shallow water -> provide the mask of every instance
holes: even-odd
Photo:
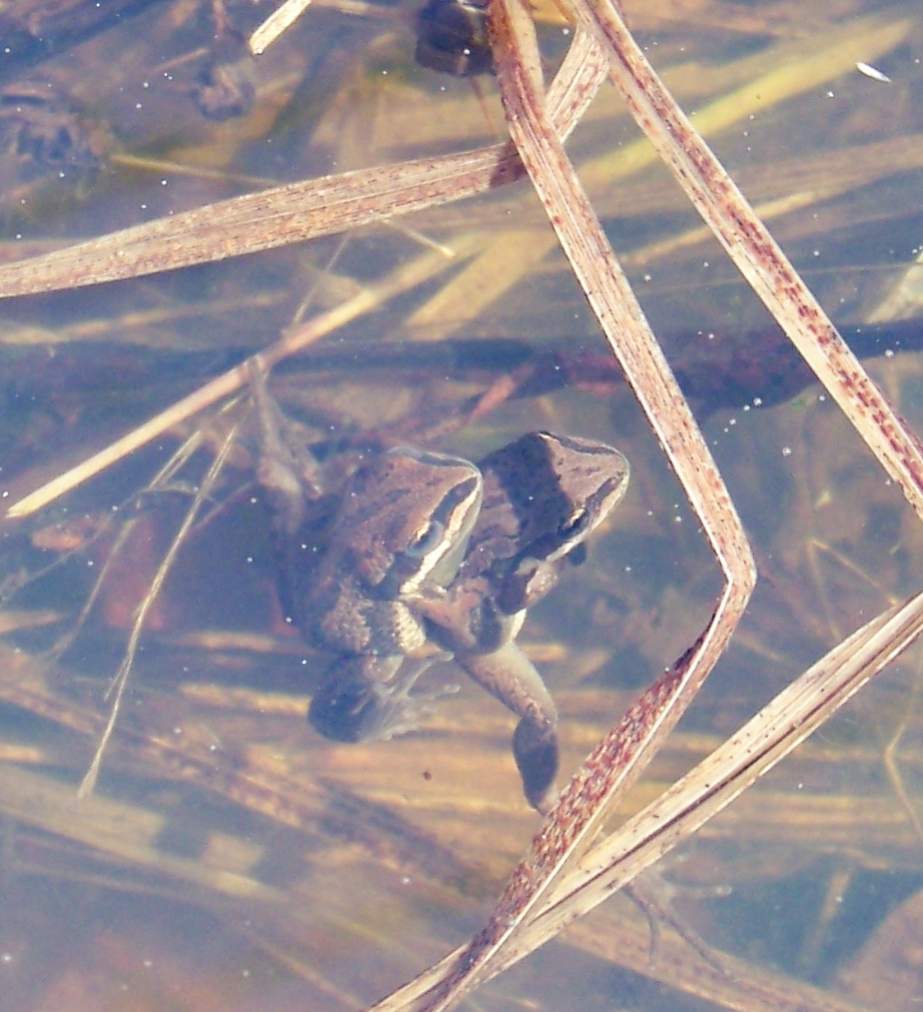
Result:
[[[514,719],[449,664],[433,672],[431,684],[460,683],[417,735],[364,746],[331,744],[313,733],[302,717],[320,661],[286,627],[275,597],[273,559],[247,431],[148,618],[126,703],[94,798],[74,801],[106,709],[101,695],[124,655],[133,611],[152,580],[227,423],[202,415],[207,446],[160,492],[135,500],[188,432],[171,432],[27,521],[4,527],[2,574],[19,591],[6,597],[0,791],[4,823],[0,984],[8,1009],[332,1009],[367,1005],[469,937],[539,821],[522,800],[508,742]],[[541,427],[613,442],[632,460],[630,494],[580,566],[529,617],[521,640],[559,701],[566,770],[572,771],[636,693],[695,640],[720,590],[719,571],[636,403],[608,366],[602,340],[524,182],[495,193],[352,233],[178,272],[3,303],[6,408],[0,420],[3,499],[12,502],[276,338],[301,311],[310,317],[410,263],[433,243],[495,254],[476,274],[467,253],[275,372],[272,387],[336,470],[342,450],[381,435],[477,457],[520,433]],[[549,1008],[761,1007],[750,986],[772,988],[774,1007],[910,1006],[921,986],[914,946],[920,843],[916,650],[909,651],[781,766],[663,862],[662,879],[644,887],[665,910],[647,916],[619,898],[483,991],[486,1008],[514,1001]],[[614,95],[604,90],[568,147],[686,387],[753,542],[762,580],[730,651],[623,810],[634,810],[694,764],[846,634],[919,586],[920,524],[825,394],[802,381],[762,311],[659,167],[616,177],[636,137]],[[203,117],[191,95],[213,32],[204,11],[157,5],[33,68],[30,81],[54,81],[56,98],[42,112],[95,139],[41,165],[14,149],[2,165],[2,250],[8,260],[269,185],[491,143],[503,124],[492,78],[481,78],[482,103],[466,81],[416,68],[410,5],[351,12],[316,7],[255,67],[252,111],[217,122]],[[879,314],[867,367],[918,433],[923,430],[913,294],[894,293],[919,248],[915,164],[903,164],[916,127],[919,33],[908,4],[842,4],[817,13],[785,5],[702,5],[694,25],[665,7],[627,13],[681,101],[707,122],[710,103],[739,87],[740,117],[710,139],[832,316],[851,335]],[[867,41],[861,59],[891,76],[888,84],[850,67],[777,102],[767,75],[835,59],[858,36]],[[134,525],[78,638],[56,665],[42,653],[75,622],[127,519]],[[550,70],[567,38],[548,24],[540,30]],[[497,404],[466,423],[471,404],[493,384]],[[231,10],[242,32],[261,14]]]

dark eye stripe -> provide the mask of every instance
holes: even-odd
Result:
[[[416,577],[425,576],[458,544],[467,522],[471,521],[470,511],[481,491],[480,473],[476,471],[467,478],[454,484],[446,493],[428,517],[428,526],[440,528],[443,534],[425,551],[413,549],[409,545],[407,550],[396,553],[393,562],[378,585],[377,593],[387,597],[394,597],[406,590]],[[445,458],[437,458],[440,467],[446,464]],[[453,460],[453,466],[458,466],[458,462]],[[427,456],[421,453],[420,460]]]
[[[438,507],[433,512],[431,516],[432,520],[442,523],[451,536],[454,532],[450,530],[450,521],[455,514],[459,507],[476,497],[481,483],[479,475],[473,474],[468,478],[455,484],[452,488],[442,499]]]

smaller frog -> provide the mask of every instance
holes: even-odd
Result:
[[[341,655],[341,660],[326,676],[312,699],[308,718],[325,736],[347,741],[386,737],[411,729],[425,700],[411,700],[407,669],[396,679],[405,659],[423,651],[427,637],[424,621],[408,603],[410,596],[450,582],[457,570],[481,502],[481,478],[476,466],[459,458],[399,446],[362,465],[345,486],[322,559],[305,585],[296,573],[295,618],[304,636],[318,646]]]
[[[282,437],[280,414],[265,389],[265,379],[254,371],[252,381],[263,440],[263,456],[257,472],[273,514],[282,604],[307,641],[337,657],[313,697],[308,718],[326,737],[351,741],[390,736],[408,728],[413,717],[413,703],[407,695],[406,671],[396,680],[405,658],[425,650],[427,634],[423,618],[406,603],[411,596],[450,583],[458,570],[482,500],[482,479],[477,466],[461,458],[404,447],[394,448],[368,459],[349,477],[337,495],[322,494],[315,463],[308,453],[295,449]]]
[[[467,673],[520,718],[513,737],[513,750],[528,802],[543,813],[553,802],[558,764],[557,711],[539,672],[515,642],[529,607],[545,596],[557,584],[564,561],[578,562],[585,551],[585,541],[624,497],[630,474],[628,460],[614,448],[596,441],[535,431],[504,446],[478,461],[484,480],[484,501],[458,576],[445,592],[435,587],[418,596],[415,605],[427,618],[430,638],[449,651]]]

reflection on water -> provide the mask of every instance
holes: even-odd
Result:
[[[254,485],[254,440],[246,422],[215,494],[208,497],[147,617],[126,701],[94,796],[74,797],[106,717],[103,693],[123,657],[132,622],[228,426],[245,415],[246,400],[170,433],[29,520],[3,529],[2,891],[0,986],[10,1009],[353,1008],[369,1003],[468,937],[539,821],[523,801],[508,744],[515,720],[446,662],[426,672],[424,689],[452,687],[417,734],[352,746],[324,741],[304,721],[309,697],[328,661],[293,633],[278,602],[267,514]],[[620,383],[532,198],[519,186],[393,224],[182,272],[3,304],[5,404],[0,423],[5,501],[15,500],[274,339],[298,316],[340,305],[416,261],[422,241],[471,250],[342,329],[273,374],[273,386],[335,487],[363,453],[400,441],[476,459],[527,430],[574,432],[619,446],[632,462],[632,483],[625,501],[544,601],[530,609],[519,641],[550,687],[560,712],[564,771],[572,771],[634,695],[693,642],[721,587],[716,565],[631,396]],[[242,77],[252,96],[201,111],[206,68],[237,67],[242,39],[265,13],[229,7],[227,25],[201,13],[181,25],[174,5],[138,5],[134,18],[39,52],[0,94],[0,205],[8,260],[276,183],[490,143],[503,118],[488,76],[481,102],[466,83],[415,66],[412,4],[355,14],[332,5],[314,9]],[[910,651],[793,756],[667,859],[642,908],[619,897],[491,987],[491,994],[557,1007],[819,1006],[871,1005],[886,986],[889,1009],[910,1008],[921,987],[914,943],[920,844],[916,651]],[[831,646],[918,585],[920,525],[835,409],[799,366],[656,167],[611,185],[634,135],[613,95],[602,94],[572,143],[590,191],[689,392],[752,539],[762,580],[733,647],[623,810],[651,800]],[[876,379],[919,432],[916,306],[906,276],[918,238],[910,186],[915,34],[906,3],[809,12],[781,3],[760,7],[703,4],[693,25],[656,6],[630,14],[685,105],[702,110],[737,88],[740,117],[712,141],[838,323],[855,328],[889,308],[908,319],[852,334]],[[199,428],[201,441],[173,473],[154,479],[181,442]],[[851,70],[856,37],[890,86]],[[566,41],[550,17],[539,28],[549,55]],[[821,85],[798,86],[817,66],[838,66]],[[770,72],[786,78],[784,102],[769,90]],[[55,660],[47,652],[68,632],[76,636]]]

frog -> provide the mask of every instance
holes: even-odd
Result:
[[[449,652],[467,674],[520,718],[513,735],[512,748],[526,799],[538,812],[547,812],[555,798],[558,764],[557,709],[538,671],[516,642],[529,608],[553,591],[566,564],[583,561],[587,540],[625,496],[631,471],[626,457],[608,444],[580,437],[537,431],[522,436],[478,460],[484,483],[483,503],[462,563],[452,584],[446,588],[431,586],[416,596],[414,607],[426,616],[429,638]]]
[[[365,462],[345,484],[323,555],[307,586],[303,582],[304,569],[296,569],[295,619],[304,636],[320,648],[340,654],[340,659],[312,696],[309,721],[327,737],[353,741],[392,737],[414,727],[432,696],[411,697],[414,661],[429,645],[425,622],[409,602],[415,597],[452,582],[480,507],[482,481],[476,466],[459,457],[399,445]]]
[[[313,695],[307,718],[327,738],[351,742],[390,737],[410,729],[429,703],[424,697],[411,698],[409,691],[416,679],[417,656],[426,656],[428,638],[424,619],[409,603],[410,598],[450,584],[459,568],[480,508],[483,484],[478,467],[462,457],[400,445],[371,455],[333,492],[325,491],[316,460],[298,443],[284,438],[285,419],[267,392],[265,375],[254,368],[250,375],[263,448],[256,475],[269,504],[279,573],[279,596],[287,615],[306,641],[334,658]]]
[[[582,560],[587,539],[625,495],[630,471],[626,458],[615,448],[593,440],[544,432],[528,433],[485,456],[477,465],[404,447],[392,452],[400,459],[380,474],[381,461],[371,460],[320,513],[336,521],[312,519],[309,538],[303,534],[306,501],[324,502],[312,463],[298,452],[298,444],[280,440],[278,418],[263,423],[271,452],[260,478],[275,500],[284,551],[288,553],[281,590],[305,638],[339,654],[313,694],[308,719],[327,738],[351,742],[390,737],[416,728],[435,696],[410,691],[435,658],[454,658],[465,672],[520,718],[513,736],[513,752],[528,803],[543,813],[553,800],[558,763],[557,710],[539,672],[515,642],[529,608],[555,588],[564,564]],[[440,564],[387,583],[382,601],[361,574],[371,566],[364,554],[380,542],[390,510],[430,525],[425,538],[446,550]],[[451,504],[453,480],[464,484],[471,478],[466,466],[482,477],[478,493],[459,514],[457,538],[439,516]],[[424,470],[438,463],[451,469],[439,475]],[[261,414],[276,412],[263,395]],[[390,502],[382,509],[381,490]]]

